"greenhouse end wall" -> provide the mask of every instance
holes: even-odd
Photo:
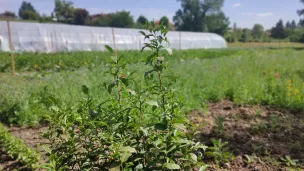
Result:
[[[10,22],[10,28],[12,43],[14,51],[21,52],[25,51],[28,52],[49,52],[72,51],[101,51],[105,50],[104,45],[114,46],[114,39],[115,37],[115,42],[117,50],[139,50],[142,48],[145,41],[143,36],[139,33],[140,29],[127,29],[102,27],[79,26],[60,24],[45,24],[37,23],[15,22]],[[227,46],[226,42],[220,35],[209,33],[181,32],[171,31],[166,34],[172,49],[194,49],[203,48],[207,49],[212,48],[226,48]],[[9,46],[9,36],[8,25],[6,21],[0,21],[0,51],[10,51]]]

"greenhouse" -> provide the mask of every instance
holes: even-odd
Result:
[[[10,51],[9,45],[10,43],[10,36],[12,45],[14,51],[19,52],[27,51],[28,52],[48,52],[71,51],[104,51],[104,45],[108,45],[116,47],[119,50],[140,50],[143,46],[144,40],[143,36],[139,33],[140,29],[126,29],[118,28],[100,27],[78,26],[59,24],[44,24],[38,23],[14,22],[0,21],[0,51]],[[226,48],[227,46],[225,40],[220,36],[216,34],[210,33],[180,32],[174,31],[170,31],[167,35],[171,48],[176,49],[194,49],[203,48],[207,49],[214,48]]]

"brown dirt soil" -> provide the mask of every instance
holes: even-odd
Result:
[[[211,145],[210,140],[211,138],[220,139],[229,143],[229,151],[236,156],[234,160],[229,163],[224,164],[222,168],[225,170],[259,170],[263,171],[290,170],[295,169],[304,170],[304,111],[289,111],[284,109],[274,108],[267,106],[250,106],[234,105],[231,101],[223,100],[223,101],[208,104],[208,110],[203,112],[195,111],[190,112],[188,116],[191,121],[196,125],[201,132],[198,136],[199,140],[208,146]],[[280,159],[285,157],[290,155],[291,159],[297,160],[297,167],[295,168],[287,167],[287,163]],[[251,164],[247,164],[246,154],[250,156],[256,155],[257,156]],[[209,169],[210,170],[222,170],[211,163]],[[218,125],[222,125],[224,127],[221,129]],[[222,118],[222,122],[218,121]]]

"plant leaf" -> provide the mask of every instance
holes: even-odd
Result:
[[[121,152],[135,153],[136,153],[136,149],[129,146],[122,146],[124,147],[120,147],[119,150]]]
[[[113,50],[110,46],[106,45],[105,44],[105,49],[109,52],[113,53]]]
[[[121,154],[120,159],[122,163],[126,162],[132,154],[133,153],[127,152],[125,152]]]
[[[176,170],[180,169],[180,166],[178,164],[172,163],[165,163],[163,166],[163,168],[166,168],[172,170]]]
[[[145,102],[145,103],[149,105],[158,107],[159,106],[157,102],[158,101],[149,100]]]
[[[89,89],[86,85],[82,85],[82,90],[84,94],[88,95],[89,91]]]
[[[175,123],[174,125],[173,123],[174,128],[178,129],[178,130],[186,132],[187,130],[186,126],[183,124],[179,123]]]
[[[172,49],[170,48],[165,48],[165,49],[171,57],[172,53],[173,55]]]
[[[208,167],[208,165],[202,165],[199,170],[200,171],[205,171]]]
[[[197,155],[193,154],[195,153],[190,153],[190,156],[193,161],[197,162]]]

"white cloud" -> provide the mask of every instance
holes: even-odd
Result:
[[[273,16],[273,13],[271,12],[267,12],[263,13],[257,13],[256,16],[261,17],[266,17]]]
[[[236,3],[231,6],[235,7],[240,7],[242,5],[240,3]]]
[[[242,13],[242,15],[247,16],[252,16],[256,14],[251,12],[245,12],[247,13]]]
[[[242,13],[241,15],[245,16],[249,16],[264,17],[269,17],[275,15],[271,12],[257,13],[249,12],[245,12],[247,13]]]

